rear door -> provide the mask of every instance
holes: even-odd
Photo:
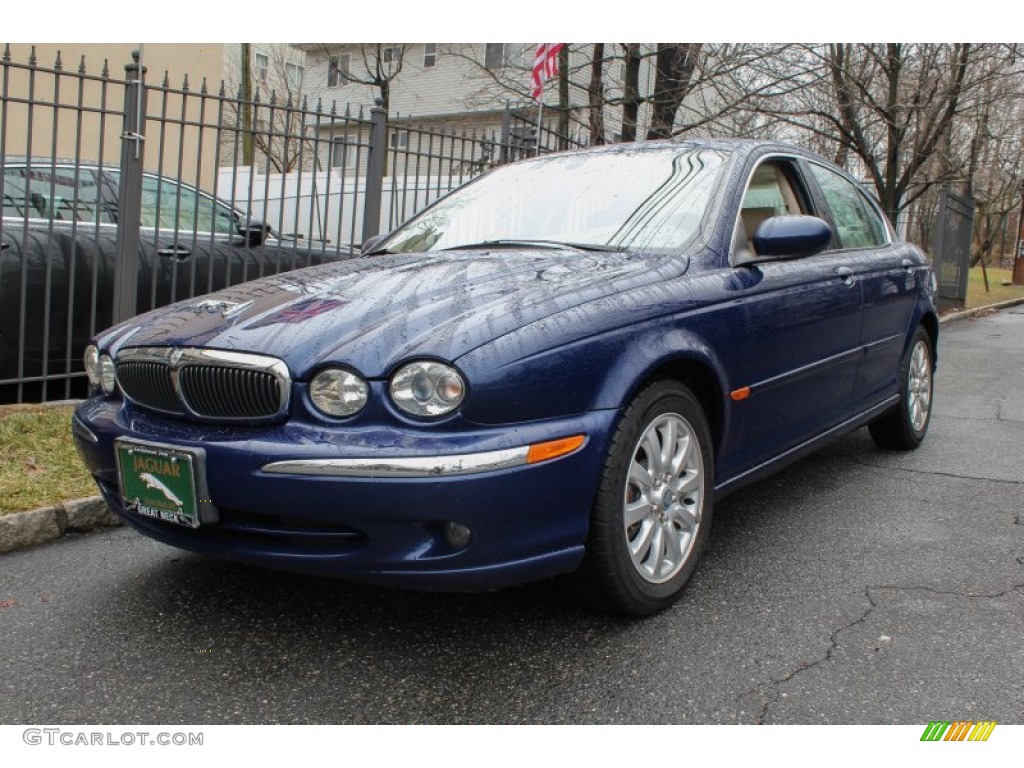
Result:
[[[897,242],[883,214],[858,183],[847,176],[813,161],[808,161],[810,172],[828,209],[836,233],[835,256],[844,260],[860,283],[864,301],[864,312],[861,335],[864,352],[855,377],[853,401],[864,410],[895,392],[900,361],[915,303],[917,279],[924,279],[924,265],[917,263],[910,248]]]

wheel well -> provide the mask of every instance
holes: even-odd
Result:
[[[663,364],[649,373],[644,380],[638,382],[633,394],[656,381],[671,380],[684,384],[691,390],[703,408],[708,421],[716,457],[722,442],[724,423],[722,391],[712,369],[700,361],[689,359],[673,361]]]
[[[935,315],[928,313],[921,318],[921,324],[925,329],[929,336],[931,342],[933,366],[937,359],[937,340],[939,329],[938,321]]]

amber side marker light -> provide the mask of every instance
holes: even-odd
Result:
[[[739,389],[735,390],[730,393],[730,396],[733,401],[739,401],[747,399],[750,395],[750,387],[744,387]]]
[[[527,457],[527,464],[533,464],[558,458],[574,452],[580,448],[586,440],[584,434],[570,437],[530,445]]]

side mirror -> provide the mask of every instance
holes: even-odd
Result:
[[[237,244],[252,247],[256,247],[262,245],[270,231],[270,227],[262,222],[257,220],[251,220],[241,221],[238,222],[238,231],[243,239]]]
[[[753,246],[758,258],[799,258],[813,255],[825,249],[832,240],[832,230],[826,222],[819,218],[811,216],[796,215],[794,216],[777,216],[767,219],[758,226],[753,236]]]
[[[366,255],[372,251],[387,237],[387,233],[372,236],[363,242],[360,251],[360,255]]]

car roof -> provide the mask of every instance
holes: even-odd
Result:
[[[617,143],[569,150],[562,152],[546,154],[528,160],[537,160],[552,156],[581,153],[586,154],[630,154],[638,152],[676,151],[682,148],[721,150],[740,156],[773,152],[789,154],[819,161],[831,165],[828,161],[817,154],[800,146],[780,141],[744,138],[703,138],[678,137],[669,139]]]
[[[91,168],[101,167],[107,170],[119,170],[119,165],[105,162],[101,165],[98,161],[69,158],[53,158],[46,156],[0,155],[0,166],[14,165],[51,166],[75,166]]]

